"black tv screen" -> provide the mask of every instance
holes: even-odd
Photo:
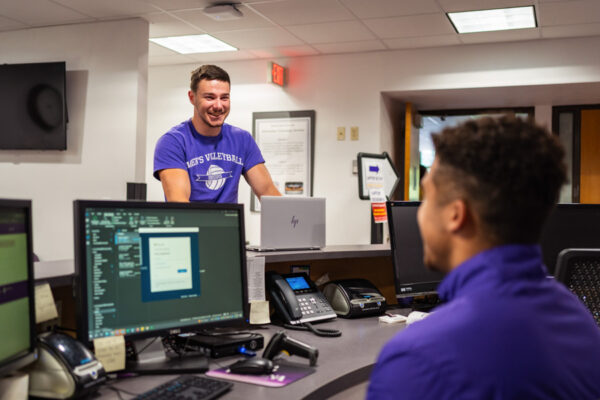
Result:
[[[65,89],[66,67],[65,62],[51,62],[47,63],[13,64],[0,65],[0,149],[7,150],[66,150],[66,106]]]

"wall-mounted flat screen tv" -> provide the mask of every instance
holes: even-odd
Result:
[[[12,64],[0,65],[0,150],[66,150],[66,127],[67,121],[66,98],[66,62],[49,62],[47,63]]]

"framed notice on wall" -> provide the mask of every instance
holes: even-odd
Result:
[[[283,195],[294,196],[312,196],[313,168],[314,138],[315,114],[314,110],[300,111],[262,112],[253,113],[253,135],[264,157],[266,166],[270,173],[275,185]],[[251,211],[260,211],[260,203],[255,195],[251,193]]]

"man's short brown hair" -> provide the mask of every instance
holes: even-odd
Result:
[[[557,137],[531,121],[509,116],[498,118],[485,117],[466,122],[452,128],[447,128],[432,137],[438,162],[433,181],[436,187],[445,187],[447,193],[460,196],[470,203],[484,225],[484,230],[496,244],[513,243],[534,243],[538,241],[544,221],[558,200],[560,189],[566,181],[566,167],[564,161],[564,150]]]
[[[229,83],[230,85],[230,78],[227,72],[221,68],[215,65],[203,65],[191,72],[191,77],[190,88],[194,94],[197,90],[198,85],[201,80],[217,80]]]

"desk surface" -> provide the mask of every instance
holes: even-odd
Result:
[[[309,332],[286,330],[289,336],[316,347],[319,351],[319,355],[316,372],[283,388],[272,388],[236,382],[233,389],[221,398],[225,400],[244,399],[323,399],[340,392],[352,386],[368,380],[373,365],[383,345],[405,326],[404,324],[381,324],[376,317],[350,320],[340,318],[317,326],[342,330],[342,336],[338,338],[328,338],[318,337]],[[173,374],[159,376],[141,376],[129,378],[111,383],[114,388],[121,389],[123,398],[130,398],[126,393],[141,393],[173,378]],[[230,364],[240,357],[228,357],[217,359],[211,359],[210,369],[216,369]],[[282,329],[273,325],[257,331],[264,335],[266,344],[273,334]],[[119,399],[117,393],[107,388],[101,388],[99,399]],[[308,365],[308,360],[293,355],[290,360]]]

